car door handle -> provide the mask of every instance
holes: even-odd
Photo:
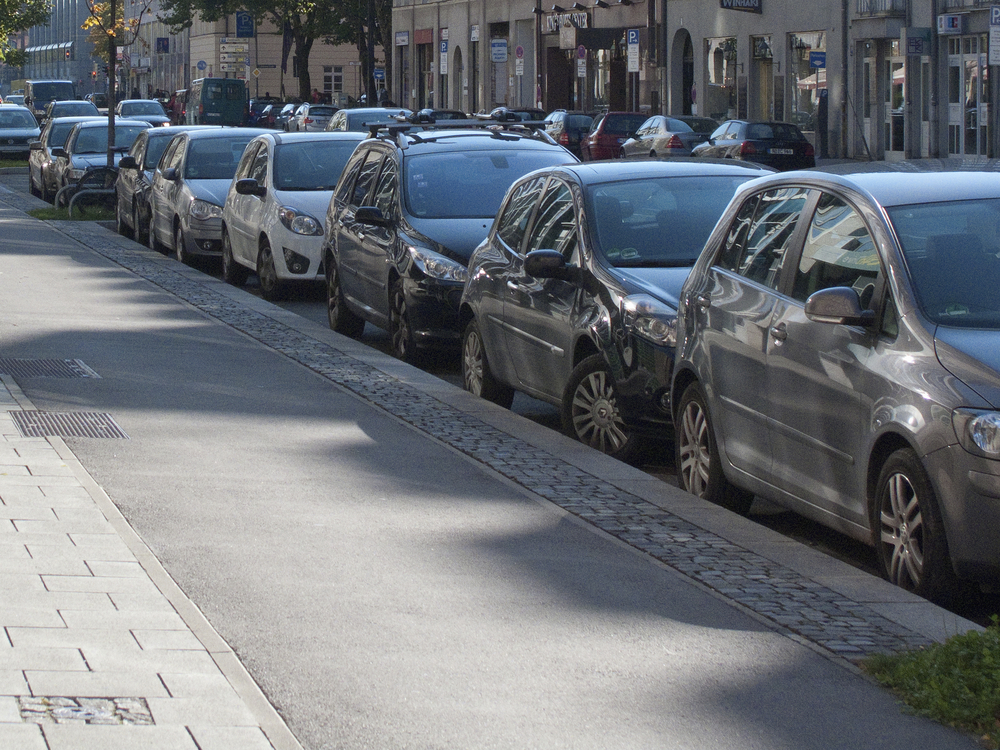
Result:
[[[517,291],[519,288],[519,283],[518,285],[515,281],[507,280],[506,285],[509,289],[513,291]]]
[[[777,343],[787,340],[787,333],[786,324],[783,322],[770,328],[770,333]]]
[[[694,301],[696,306],[702,309],[708,309],[711,305],[711,299],[710,295],[704,293],[700,293],[695,296]]]

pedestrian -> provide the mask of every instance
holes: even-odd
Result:
[[[388,93],[386,88],[383,85],[378,92],[378,104],[383,107],[387,106],[389,99]]]
[[[321,96],[316,88],[313,88],[311,97],[312,103],[317,104],[321,102]]]

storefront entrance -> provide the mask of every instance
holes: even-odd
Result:
[[[883,141],[885,150],[884,157],[887,161],[905,159],[905,106],[906,58],[902,56],[892,56],[884,60],[883,65],[884,76],[883,81],[884,100]]]
[[[948,131],[949,153],[953,155],[974,156],[989,156],[990,116],[986,36],[962,36],[948,39]]]

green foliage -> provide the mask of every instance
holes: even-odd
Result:
[[[46,25],[50,18],[50,3],[46,0],[0,0],[0,61],[7,61],[12,49],[9,37],[18,32],[25,31],[36,25]],[[10,64],[17,66],[23,65],[25,61],[23,56],[13,55]]]
[[[51,207],[35,209],[28,211],[28,215],[41,220],[47,220],[62,221],[66,220],[83,221],[113,221],[116,213],[104,206],[90,204],[92,205],[75,206],[73,217],[68,216],[68,209],[64,207]]]
[[[1000,748],[1000,626],[995,615],[992,623],[984,632],[972,631],[950,638],[946,642],[915,651],[888,655],[874,655],[862,664],[863,669],[897,694],[913,712],[981,737],[984,745],[990,748]]]

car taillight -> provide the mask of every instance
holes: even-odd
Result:
[[[306,124],[309,124],[315,121],[311,118],[306,117],[303,121],[305,125]]]
[[[673,134],[669,140],[667,144],[667,148],[672,149],[683,149],[684,145],[678,135]]]
[[[199,116],[203,115],[204,111],[204,105],[200,103],[199,102],[198,109],[198,114]]]
[[[563,133],[559,136],[558,141],[560,144],[565,146],[569,144],[569,137],[567,132],[563,130]]]
[[[740,152],[739,152],[741,156],[753,155],[757,153],[757,149],[753,143],[748,141],[743,141],[740,147]]]
[[[811,143],[807,143],[805,147],[805,156],[814,156],[815,154],[814,148]]]

